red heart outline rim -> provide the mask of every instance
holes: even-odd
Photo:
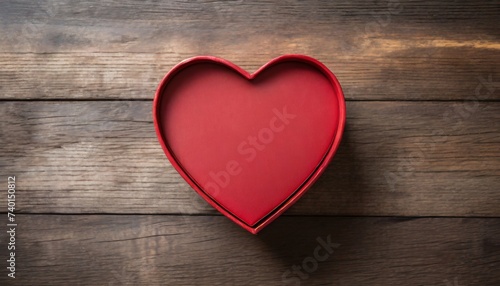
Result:
[[[290,54],[275,58],[262,66],[253,73],[249,73],[231,62],[224,59],[213,56],[197,56],[182,61],[173,67],[164,77],[161,81],[156,91],[153,103],[153,118],[156,134],[160,144],[169,161],[186,182],[206,201],[221,213],[240,226],[255,235],[266,226],[278,217],[298,200],[316,181],[322,174],[333,158],[340,144],[345,126],[346,114],[345,99],[340,84],[335,76],[324,64],[313,58],[304,55]],[[238,73],[250,81],[257,77],[262,71],[276,64],[291,61],[300,62],[308,64],[320,71],[330,80],[338,100],[339,106],[339,122],[337,131],[328,150],[316,169],[311,174],[308,179],[291,194],[289,198],[276,207],[273,211],[263,218],[253,227],[248,225],[223,207],[209,196],[203,190],[188,173],[178,162],[168,146],[160,128],[160,117],[159,108],[164,89],[167,84],[178,72],[187,67],[199,63],[204,63],[209,62],[219,64],[229,68]]]

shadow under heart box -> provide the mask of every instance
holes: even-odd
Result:
[[[153,105],[153,117],[157,136],[162,147],[171,164],[199,195],[220,212],[245,229],[255,234],[285,211],[307,191],[323,172],[333,157],[340,143],[345,123],[345,103],[340,84],[327,67],[315,59],[301,55],[284,55],[270,61],[252,74],[226,60],[210,56],[199,56],[180,62],[163,78],[157,90]]]

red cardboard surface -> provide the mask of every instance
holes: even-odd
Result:
[[[250,74],[228,61],[216,57],[202,56],[189,59],[178,64],[162,80],[156,92],[153,109],[155,127],[160,143],[170,162],[195,191],[214,207],[242,227],[255,234],[282,213],[303,195],[324,170],[333,157],[341,139],[345,123],[345,101],[340,85],[334,75],[320,62],[310,57],[299,55],[285,55],[272,60],[254,73]]]

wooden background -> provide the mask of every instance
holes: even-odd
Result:
[[[7,224],[6,176],[17,176],[17,279],[7,278],[6,225],[0,231],[0,285],[300,285],[478,285],[500,285],[500,1],[217,1],[68,1],[5,0],[0,2],[0,141],[1,211]],[[205,54],[223,57],[252,72],[273,57],[288,53],[306,54],[321,60],[336,74],[343,87],[347,101],[347,127],[338,155],[318,182],[295,206],[256,236],[247,233],[199,199],[168,162],[156,140],[151,115],[152,98],[158,82],[174,64],[188,57]],[[329,238],[339,247],[312,272],[300,277],[286,273],[312,256],[319,239]]]

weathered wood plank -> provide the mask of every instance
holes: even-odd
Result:
[[[348,102],[346,133],[338,153],[331,165],[309,192],[290,210],[288,214],[420,216],[500,216],[500,210],[500,106],[499,102],[362,102]],[[139,101],[63,102],[53,101],[21,102],[0,102],[0,176],[16,175],[19,189],[18,210],[25,213],[164,213],[202,214],[214,213],[211,207],[201,201],[170,165],[157,142],[151,118],[151,102]],[[6,196],[1,196],[0,205],[6,205]]]
[[[396,1],[286,1],[140,1],[128,0],[116,2],[112,0],[98,1],[94,0],[76,2],[67,0],[47,1],[8,0],[2,2],[0,29],[5,39],[0,45],[2,52],[73,52],[77,51],[130,52],[181,52],[185,53],[219,51],[215,48],[228,49],[246,54],[266,54],[266,48],[278,51],[292,48],[301,52],[336,51],[339,43],[345,44],[344,50],[354,49],[363,54],[381,49],[377,41],[372,45],[371,40],[399,40],[405,43],[408,39],[435,40],[443,45],[450,44],[450,48],[465,45],[487,48],[498,47],[497,19],[500,12],[496,1]]]
[[[289,53],[302,53],[315,57],[327,64],[340,79],[348,99],[445,99],[470,99],[478,85],[491,77],[489,86],[499,88],[500,34],[497,28],[498,4],[493,1],[458,2],[454,1],[318,1],[262,1],[256,2],[228,1],[119,1],[2,1],[0,14],[0,99],[63,98],[116,98],[127,99],[152,97],[159,79],[175,64],[185,58],[202,54],[210,54],[226,58],[251,71],[278,55]],[[489,99],[500,99],[498,94],[489,93]]]
[[[500,278],[498,270],[500,258],[500,219],[451,219],[447,218],[431,219],[300,217],[282,217],[257,236],[250,235],[224,217],[204,216],[171,216],[149,215],[134,216],[86,215],[19,215],[18,220],[16,257],[18,261],[15,280],[0,275],[0,284],[5,285],[238,285],[300,285],[350,285],[434,285],[438,286],[457,285],[497,285]],[[330,241],[332,253],[327,254],[319,240]],[[292,272],[294,266],[301,267],[302,279]],[[1,247],[0,252],[2,260],[7,256],[7,248]],[[318,257],[320,261],[315,262],[314,250],[319,247]],[[0,234],[1,242],[8,237],[3,230]]]
[[[201,53],[179,55],[173,53],[163,54],[113,53],[94,53],[0,54],[0,99],[7,99],[152,99],[159,82],[172,66],[185,58]],[[447,100],[451,99],[468,100],[499,100],[500,78],[500,54],[497,50],[478,53],[475,49],[466,50],[458,49],[447,53],[452,57],[438,56],[430,60],[415,56],[405,56],[387,57],[362,55],[349,60],[333,58],[328,54],[317,55],[338,77],[343,87],[346,100]],[[231,53],[215,53],[232,61],[248,70],[253,71],[271,59],[280,54],[238,55]],[[464,62],[464,53],[472,58]]]

